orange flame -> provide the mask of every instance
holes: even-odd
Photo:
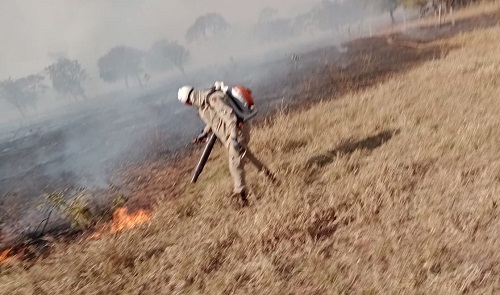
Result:
[[[145,223],[150,220],[151,214],[145,211],[141,210],[131,214],[127,214],[127,208],[123,207],[117,209],[113,214],[113,220],[111,224],[110,232],[115,233],[119,232],[123,230],[130,229],[134,227]],[[102,229],[92,234],[90,238],[93,239],[97,239],[101,237],[103,233]]]
[[[8,250],[4,250],[0,255],[0,263],[6,260],[9,256],[9,253],[13,250],[11,249],[6,249]]]
[[[151,214],[148,213],[142,210],[140,210],[132,214],[128,214],[126,208],[118,208],[113,214],[113,221],[111,229],[111,232],[114,233],[121,231],[125,229],[129,229],[142,224],[146,222],[151,218]]]

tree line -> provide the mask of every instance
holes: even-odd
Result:
[[[394,13],[397,8],[401,7],[419,9],[421,16],[424,16],[426,12],[431,11],[438,12],[436,11],[451,12],[455,8],[465,7],[469,5],[474,4],[481,2],[491,2],[495,0],[376,0],[369,4],[383,11],[388,11],[393,24],[395,22]],[[358,0],[363,1],[365,0]]]
[[[149,50],[144,51],[128,46],[122,45],[111,48],[107,53],[98,59],[97,64],[100,78],[105,82],[112,83],[119,81],[123,81],[126,87],[130,88],[130,81],[134,81],[142,88],[145,81],[149,80],[150,74],[146,73],[146,69],[153,71],[160,72],[176,69],[185,74],[184,68],[190,57],[189,50],[177,42],[163,39],[154,43]],[[7,102],[16,108],[22,117],[26,117],[26,112],[31,109],[35,110],[39,100],[49,87],[49,83],[54,91],[66,98],[75,101],[87,99],[83,84],[90,76],[77,59],[62,57],[46,67],[39,73],[15,79],[11,77],[0,82],[0,98]]]
[[[421,9],[435,8],[440,5],[447,8],[464,6],[481,0],[356,0],[339,2],[331,0],[323,0],[308,11],[291,18],[279,17],[279,11],[271,7],[263,8],[248,35],[256,41],[267,43],[284,41],[310,31],[316,31],[339,30],[341,26],[355,19],[359,20],[363,18],[367,10],[383,12],[387,11],[394,23],[394,11],[400,7]],[[190,62],[190,52],[187,47],[176,41],[162,39],[157,41],[147,50],[141,50],[130,46],[122,45],[113,47],[104,55],[97,60],[99,78],[108,83],[112,83],[122,81],[128,89],[132,82],[141,88],[149,80],[150,76],[149,72],[162,72],[177,70],[185,76],[185,66]],[[38,101],[45,91],[49,88],[47,84],[49,79],[53,90],[67,98],[76,100],[87,99],[83,85],[89,75],[78,60],[64,57],[49,65],[40,73],[16,79],[9,78],[0,82],[0,98],[14,106],[24,118],[28,109],[35,109]],[[222,40],[231,30],[231,24],[221,15],[217,13],[208,13],[198,17],[186,31],[185,38],[187,44],[201,42]]]
[[[99,78],[108,83],[123,82],[128,89],[132,82],[142,88],[151,76],[148,72],[164,72],[176,69],[185,76],[185,66],[190,60],[190,52],[185,46],[176,41],[162,39],[157,41],[147,50],[142,50],[126,45],[121,45],[113,47],[104,55],[97,60]],[[37,102],[51,85],[53,90],[68,99],[76,101],[87,98],[83,85],[90,76],[77,59],[62,57],[45,68],[42,72],[17,79],[9,78],[0,82],[0,98],[14,106],[24,118],[28,110],[32,109],[36,110]],[[231,26],[220,14],[214,13],[199,16],[186,32],[186,39],[188,43],[217,38],[225,32]]]

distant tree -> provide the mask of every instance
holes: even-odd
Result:
[[[64,95],[68,95],[75,99],[79,97],[86,98],[84,90],[81,84],[87,78],[87,74],[85,70],[81,67],[80,63],[76,60],[72,60],[63,57],[58,59],[58,61],[52,64],[45,68],[46,72],[49,74],[54,90]]]
[[[163,39],[154,43],[151,49],[147,52],[146,57],[146,66],[152,70],[157,71],[165,71],[169,70],[174,67],[180,70],[182,74],[185,74],[184,66],[190,59],[190,53],[186,48],[175,41],[171,42],[165,39]]]
[[[376,10],[378,10],[384,12],[389,12],[390,17],[391,19],[391,23],[395,23],[394,13],[397,8],[401,5],[403,0],[373,0],[373,1],[365,5],[370,6],[371,6]]]
[[[126,87],[129,88],[128,78],[132,77],[136,79],[140,87],[143,87],[140,76],[143,71],[141,66],[144,53],[136,48],[121,45],[113,48],[105,55],[98,59],[99,77],[106,82],[115,82],[120,80],[124,80]]]
[[[42,82],[46,79],[43,76],[36,74],[33,75],[30,75],[26,77],[21,79],[23,82],[32,93],[32,94],[36,99],[39,93],[40,94],[41,94],[45,92],[49,87]]]
[[[0,98],[4,99],[11,104],[16,107],[20,113],[24,118],[28,108],[36,109],[36,105],[38,100],[38,94],[44,92],[48,87],[43,83],[44,77],[40,75],[32,75],[15,80],[11,78],[0,82]]]
[[[446,2],[449,0],[440,1],[442,0],[377,0],[373,2],[375,6],[380,10],[385,12],[389,12],[391,19],[392,24],[395,22],[394,13],[397,8],[401,6],[408,8],[418,8],[422,12],[425,7],[429,6],[433,6],[437,5],[436,3],[442,2]]]
[[[455,8],[476,2],[480,2],[476,0],[432,0],[432,6],[437,13],[439,17],[439,25],[441,26],[444,20],[444,17],[446,17],[446,14],[452,14],[454,9]],[[455,21],[452,17],[452,25],[454,25]],[[492,2],[494,1],[489,1]]]
[[[219,37],[225,34],[230,27],[226,20],[218,13],[208,13],[208,14],[198,17],[192,25],[188,29],[186,33],[186,38],[188,42],[192,42],[198,40],[207,40]]]

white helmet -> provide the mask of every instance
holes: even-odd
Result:
[[[178,92],[178,100],[184,104],[191,104],[190,100],[189,102],[189,97],[191,93],[194,89],[192,86],[184,86],[180,88]]]

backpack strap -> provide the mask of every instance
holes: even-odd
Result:
[[[208,100],[212,94],[213,94],[218,91],[214,88],[216,87],[211,87],[209,90],[209,92],[206,97],[207,98],[205,98],[207,102]]]
[[[243,107],[239,105],[237,99],[232,96],[231,93],[223,93],[228,97],[227,102],[227,104],[232,108],[237,119],[237,124],[240,125],[245,122],[255,117],[257,113],[257,111],[255,110],[249,114],[244,112],[242,108],[244,108]],[[212,87],[206,97],[206,101],[210,106],[209,100],[210,96],[216,92],[219,91]]]

